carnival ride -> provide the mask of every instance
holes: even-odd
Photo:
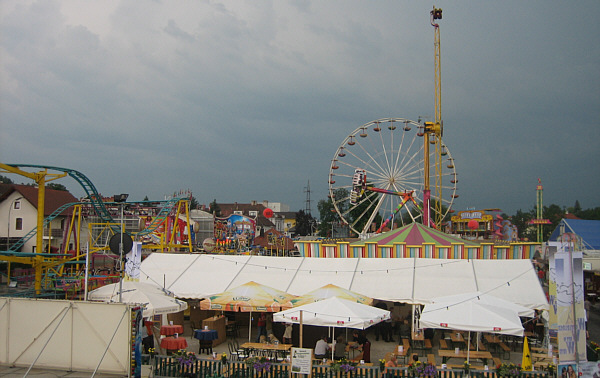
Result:
[[[54,279],[68,275],[66,267],[73,264],[81,264],[86,252],[81,247],[81,230],[83,218],[87,218],[87,223],[89,230],[89,254],[100,252],[108,254],[110,248],[108,241],[112,235],[127,233],[141,241],[162,228],[161,236],[153,243],[146,241],[144,249],[159,249],[163,251],[177,249],[187,249],[192,253],[192,248],[189,213],[189,204],[190,194],[175,196],[163,201],[127,202],[128,207],[145,205],[145,223],[138,219],[138,224],[144,225],[135,231],[127,231],[122,218],[115,219],[116,211],[124,203],[104,202],[92,182],[82,173],[72,169],[50,166],[23,164],[0,164],[0,173],[14,173],[34,180],[38,188],[37,220],[36,226],[5,251],[0,251],[0,261],[31,265],[35,271],[35,290],[37,294],[51,286]],[[67,176],[73,178],[83,189],[86,195],[82,201],[62,205],[48,216],[44,217],[46,183]],[[63,214],[67,214],[67,223],[65,237],[59,253],[44,253],[43,237],[45,229],[53,219]],[[23,245],[36,235],[36,252],[19,252]],[[70,244],[74,245],[75,251],[66,250]],[[24,169],[34,169],[38,172],[30,172]],[[179,221],[182,216],[187,222]],[[70,209],[71,214],[65,213]],[[71,237],[75,240],[71,244]],[[60,173],[49,173],[55,171]],[[187,232],[182,228],[187,228]]]
[[[414,121],[402,118],[384,118],[369,122],[359,127],[346,137],[336,151],[330,165],[329,180],[329,196],[338,215],[354,232],[363,237],[370,232],[381,232],[384,227],[419,221],[428,226],[440,228],[448,213],[452,212],[452,204],[457,196],[457,179],[454,161],[449,150],[442,141],[443,123],[441,116],[441,78],[439,25],[435,21],[442,18],[442,9],[434,8],[430,13],[431,23],[435,30],[435,117],[433,122]],[[435,172],[434,190],[432,194],[430,182],[431,171]],[[420,143],[417,138],[424,138]]]
[[[435,162],[435,151],[427,151],[419,141],[424,135],[422,123],[400,118],[386,118],[370,122],[359,127],[346,137],[336,151],[331,163],[329,175],[329,195],[336,211],[342,220],[356,233],[360,235],[381,230],[392,223],[405,224],[417,221],[425,221],[423,209],[425,189],[424,177],[426,173],[425,166]],[[448,162],[441,169],[440,179],[447,194],[446,198],[441,197],[436,190],[433,196],[433,202],[439,202],[441,206],[431,208],[437,218],[443,219],[451,210],[457,189],[457,176],[451,153],[445,145],[441,144],[441,156]],[[373,226],[376,220],[381,220],[377,227]]]

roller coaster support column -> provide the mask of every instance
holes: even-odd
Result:
[[[0,163],[0,171],[3,170],[7,172],[14,173],[27,177],[33,180],[38,186],[37,224],[36,245],[36,253],[43,253],[43,227],[45,203],[45,188],[46,182],[52,181],[66,176],[68,173],[56,174],[49,174],[46,168],[46,170],[33,173],[21,170],[15,166],[8,165]],[[43,264],[43,257],[39,255],[35,257],[33,265],[35,269],[35,288],[36,294],[41,294],[41,287]],[[49,179],[46,177],[52,177]]]

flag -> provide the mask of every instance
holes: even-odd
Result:
[[[532,361],[528,343],[528,341],[527,337],[525,337],[523,347],[523,353],[521,366],[523,371],[531,371],[532,369]]]

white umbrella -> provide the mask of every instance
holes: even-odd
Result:
[[[359,329],[364,329],[390,318],[390,311],[389,311],[336,297],[332,297],[321,301],[311,303],[290,309],[275,313],[272,318],[274,322],[300,323],[300,312],[303,312],[303,323],[309,325],[343,327]]]
[[[437,298],[433,299],[431,304],[425,305],[419,319],[421,328],[446,328],[467,331],[497,333],[518,336],[523,336],[523,328],[519,316],[530,317],[534,315],[534,311],[530,309],[490,295],[476,292]]]
[[[523,336],[524,330],[519,315],[528,316],[534,312],[532,310],[490,295],[476,292],[437,298],[433,299],[431,304],[425,305],[419,319],[420,327],[425,328],[436,328],[469,331],[469,336],[467,342],[467,361],[469,361],[470,341],[470,331],[496,333],[517,336]]]
[[[143,317],[149,317],[155,315],[172,313],[181,311],[187,309],[187,303],[170,296],[165,290],[158,286],[146,283],[130,281],[122,281],[121,303],[139,304],[144,306]],[[94,301],[119,302],[119,283],[114,283],[96,289],[88,293],[88,299]]]
[[[390,311],[385,310],[356,302],[336,297],[325,299],[273,314],[273,321],[300,324],[300,347],[302,347],[302,341],[303,335],[302,330],[303,324],[321,326],[354,328],[357,329],[364,329],[390,318]]]

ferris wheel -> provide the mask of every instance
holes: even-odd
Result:
[[[428,161],[431,172],[436,172],[442,190],[431,193],[431,203],[438,203],[442,206],[431,206],[431,214],[443,220],[452,209],[452,204],[457,196],[457,176],[453,158],[445,144],[441,145],[441,158],[445,161],[436,169],[435,149],[428,149],[430,157],[425,160],[424,134],[424,124],[401,118],[384,118],[367,123],[359,127],[344,139],[336,151],[331,163],[329,177],[329,196],[338,215],[353,231],[361,236],[371,232],[380,232],[386,227],[390,229],[423,219],[424,164]]]

